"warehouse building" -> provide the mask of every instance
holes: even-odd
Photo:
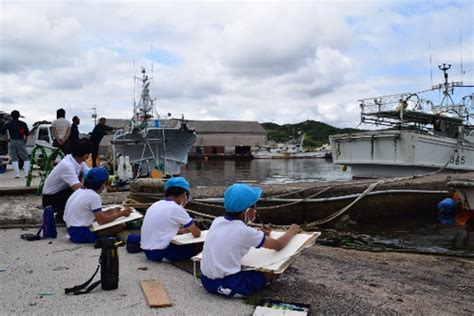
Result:
[[[257,121],[226,121],[216,120],[210,121],[192,120],[188,122],[189,129],[194,129],[197,135],[197,139],[195,145],[190,152],[190,156],[250,156],[252,151],[259,147],[267,143],[267,132]]]

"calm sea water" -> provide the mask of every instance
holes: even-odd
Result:
[[[187,165],[181,171],[182,176],[186,177],[194,186],[203,185],[228,185],[238,181],[248,181],[268,184],[301,182],[316,181],[346,181],[351,179],[351,175],[350,171],[342,171],[340,166],[333,165],[332,161],[323,159],[292,159],[288,160],[280,159],[255,159],[251,160],[190,160]]]
[[[190,160],[186,167],[182,168],[181,174],[189,180],[193,186],[208,186],[217,185],[226,186],[239,181],[244,181],[268,184],[288,183],[318,181],[346,181],[351,180],[350,168],[346,171],[342,171],[340,166],[333,165],[331,160],[317,159],[301,159],[287,160],[255,159],[246,161],[232,160]],[[415,221],[411,218],[392,219],[383,222],[377,221],[373,223],[365,222],[346,229],[350,231],[369,235],[383,241],[397,245],[403,245],[436,251],[436,249],[447,249],[451,248],[453,238],[456,233],[464,229],[460,226],[439,225],[435,218],[427,218]]]

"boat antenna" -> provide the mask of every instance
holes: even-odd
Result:
[[[459,37],[460,43],[460,69],[461,81],[463,81],[463,73],[464,75],[463,67],[463,56],[462,39],[462,28],[460,28],[460,39]]]
[[[97,125],[97,110],[95,104],[91,109],[93,112],[91,116],[93,118],[94,122],[94,126]]]
[[[447,72],[451,67],[453,65],[444,63],[442,65],[438,65],[438,67],[442,72],[443,70],[444,77],[444,81],[443,85],[444,87],[443,94],[443,98],[441,102],[441,105],[443,105],[444,101],[448,102],[448,98],[450,100],[452,104],[454,104],[449,91],[450,85],[448,81],[448,72]]]
[[[132,82],[133,86],[132,93],[132,99],[133,111],[133,115],[132,120],[135,119],[136,105],[136,78],[137,80],[135,73],[136,69],[135,64],[135,57],[133,60],[133,78]]]
[[[433,75],[432,58],[431,45],[431,41],[429,41],[429,56],[430,72],[430,76],[431,86],[433,86]]]
[[[153,48],[151,43],[150,45],[150,51],[151,67],[151,74],[152,78],[154,74],[154,70],[153,65],[154,67],[153,58]]]

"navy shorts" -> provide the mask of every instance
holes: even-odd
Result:
[[[208,292],[232,298],[239,298],[246,297],[259,290],[265,287],[266,281],[264,273],[257,271],[241,271],[237,273],[230,275],[220,279],[210,279],[201,273],[201,280],[204,287]]]
[[[167,248],[160,250],[144,250],[145,254],[148,259],[153,261],[160,262],[164,259],[168,261],[177,261],[181,260],[190,259],[194,254],[194,245],[176,245],[171,243]]]
[[[70,241],[74,242],[75,243],[95,243],[98,237],[97,233],[93,232],[90,231],[89,227],[69,227],[67,230],[70,237]]]

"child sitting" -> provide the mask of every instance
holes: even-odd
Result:
[[[201,233],[200,229],[195,224],[184,208],[188,200],[190,189],[189,183],[183,177],[174,177],[167,180],[165,187],[165,200],[158,201],[149,207],[146,212],[141,230],[141,249],[143,249],[147,258],[150,260],[158,262],[165,261],[174,261],[188,259],[198,252],[195,245],[175,245],[171,243],[172,238],[179,233],[187,231],[191,232],[194,237],[199,237]],[[182,224],[185,229],[179,229]]]
[[[201,280],[204,287],[208,292],[232,298],[239,298],[247,296],[264,287],[266,282],[275,279],[274,275],[256,271],[241,271],[241,258],[248,253],[251,247],[258,248],[262,247],[276,250],[280,250],[286,246],[293,236],[301,230],[298,225],[292,224],[285,234],[277,239],[270,238],[271,227],[266,226],[260,231],[246,225],[254,220],[256,215],[255,205],[262,193],[262,189],[242,184],[234,184],[227,189],[224,194],[224,207],[226,212],[224,217],[219,217],[214,220],[206,237],[201,263]]]
[[[102,202],[100,194],[105,188],[109,175],[105,168],[91,168],[84,177],[84,188],[77,189],[69,198],[66,203],[64,217],[70,239],[73,243],[92,243],[96,242],[99,236],[112,236],[122,231],[125,226],[119,225],[103,230],[99,231],[99,233],[91,232],[89,228],[96,219],[100,225],[111,222],[117,218],[130,215],[131,209],[121,209],[120,207],[104,212],[102,210]]]

